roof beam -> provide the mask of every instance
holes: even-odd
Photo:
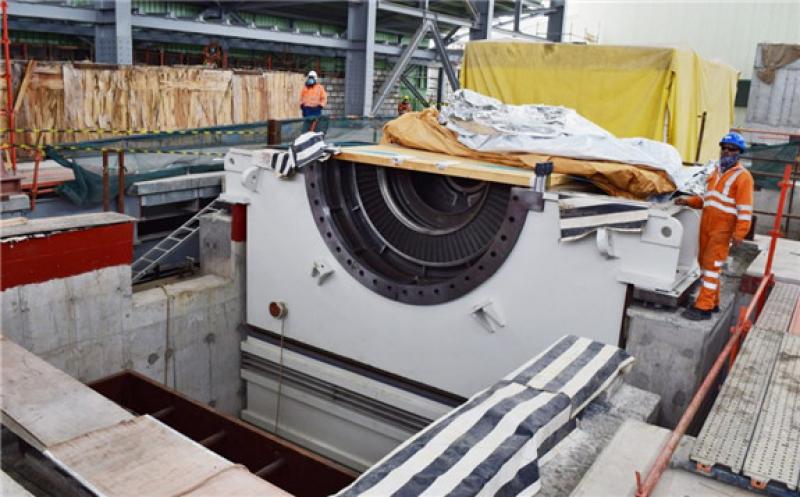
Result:
[[[513,38],[517,38],[533,40],[538,41],[549,41],[548,38],[529,34],[526,33],[498,27],[493,27],[494,32],[500,33],[512,36]]]
[[[390,12],[424,19],[429,18],[444,24],[456,25],[464,27],[473,27],[474,22],[471,20],[434,12],[429,10],[427,11],[416,8],[398,4],[384,0],[380,0],[378,4],[378,9],[382,11]]]
[[[46,4],[25,2],[10,0],[8,3],[8,16],[28,17],[45,20],[55,20],[86,23],[108,23],[113,22],[114,17],[112,12],[106,13],[93,9],[66,7]]]
[[[306,45],[339,49],[346,49],[350,47],[350,43],[344,39],[278,31],[230,25],[173,19],[158,17],[134,15],[131,20],[132,26],[138,28],[198,34],[214,37],[237,38],[281,43]]]

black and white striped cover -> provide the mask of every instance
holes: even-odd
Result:
[[[624,373],[633,363],[635,359],[622,349],[585,338],[567,334],[544,352],[509,375],[505,379],[547,392],[564,394],[570,399],[571,409],[571,417],[575,416],[610,384],[620,373]]]
[[[571,241],[580,239],[595,232],[600,228],[606,228],[618,231],[629,231],[637,232],[643,229],[648,217],[648,204],[642,202],[628,201],[622,199],[593,196],[576,196],[560,194],[559,198],[561,241]]]
[[[290,147],[296,168],[300,168],[312,162],[321,159],[325,154],[325,149],[326,145],[324,141],[324,134],[320,132],[306,132],[295,139],[293,143]]]
[[[290,153],[286,151],[273,150],[269,159],[269,167],[279,176],[287,176],[295,169],[295,165]]]
[[[533,496],[540,490],[539,461],[575,427],[574,416],[634,359],[616,347],[573,336],[565,336],[547,350],[495,385],[477,394],[466,402],[399,446],[337,495],[343,497],[366,496],[394,497],[429,496]],[[533,387],[542,383],[546,388]]]

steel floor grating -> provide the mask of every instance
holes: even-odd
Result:
[[[737,473],[741,471],[749,447],[770,376],[782,342],[783,334],[766,330],[754,329],[747,337],[733,369],[725,382],[697,439],[690,457],[695,462],[709,466],[725,466]]]
[[[796,490],[800,476],[800,337],[785,334],[783,339],[755,430],[752,443],[745,460],[744,474],[760,482],[776,481],[784,483],[789,489]]]
[[[759,317],[756,327],[763,329],[785,332],[788,328],[792,318],[794,310],[800,297],[800,285],[795,285],[783,283],[776,283],[771,292]]]
[[[724,473],[751,481],[754,487],[771,489],[782,488],[795,496],[800,480],[800,337],[786,333],[800,297],[800,286],[778,282],[773,288],[754,327],[745,340],[733,369],[726,380],[696,441],[689,459],[697,464],[698,470],[712,476]]]

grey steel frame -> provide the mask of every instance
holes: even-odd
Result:
[[[422,0],[414,7],[385,0],[351,0],[348,5],[347,28],[340,36],[326,36],[257,28],[243,22],[236,12],[222,4],[216,9],[207,9],[194,20],[133,14],[131,10],[131,0],[96,0],[96,8],[81,8],[13,0],[9,0],[9,29],[68,34],[94,39],[97,62],[126,65],[133,63],[133,40],[205,44],[211,38],[219,38],[230,48],[285,50],[290,52],[328,56],[346,57],[345,110],[347,114],[374,115],[388,94],[397,85],[411,60],[433,67],[441,67],[453,89],[458,89],[458,80],[452,62],[458,59],[458,53],[447,49],[448,44],[460,38],[456,32],[468,30],[470,39],[489,39],[493,29],[503,31],[502,24],[494,21],[494,0],[463,0],[468,16],[460,17],[432,11],[428,0]],[[537,15],[549,15],[547,39],[560,41],[565,0],[552,0],[546,9],[539,0],[516,0],[513,19],[515,36],[532,37],[519,31],[522,19]],[[407,46],[377,44],[375,40],[376,20],[379,11],[421,19],[419,27]],[[375,56],[396,59],[395,66],[379,91],[373,94]],[[434,40],[435,50],[417,48],[427,35]],[[217,14],[226,22],[207,22],[207,14]],[[438,25],[451,25],[450,31],[443,37]]]

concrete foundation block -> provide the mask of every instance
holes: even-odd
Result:
[[[97,340],[107,335],[121,334],[122,328],[122,310],[130,307],[130,266],[115,266],[70,277],[11,288],[2,293],[4,334],[30,351],[42,356],[76,344]],[[76,376],[74,371],[65,371]]]
[[[213,274],[228,278],[232,277],[231,238],[231,217],[226,214],[217,213],[203,216],[200,219],[200,264],[203,274]]]
[[[577,427],[548,454],[540,467],[541,489],[536,497],[560,497],[569,495],[578,485],[585,474],[620,427],[627,420],[649,422],[656,413],[659,402],[658,396],[626,384],[621,384],[616,388],[610,388],[590,404],[579,417]]]
[[[625,381],[634,386],[658,394],[662,400],[659,414],[656,421],[660,425],[671,428],[675,426],[729,337],[730,326],[738,308],[736,304],[739,279],[722,277],[721,311],[710,320],[696,322],[683,319],[680,314],[685,309],[667,310],[652,309],[636,305],[627,308],[628,323],[626,350],[636,358],[633,368],[625,377]]]
[[[39,283],[10,288],[0,294],[2,306],[2,332],[8,338],[79,380],[88,382],[128,369],[132,369],[204,403],[208,403],[229,414],[238,415],[241,408],[240,349],[241,336],[238,328],[242,321],[244,303],[245,245],[230,240],[230,216],[214,215],[202,218],[200,230],[201,254],[204,276],[176,281],[165,280],[162,285],[132,293],[130,265],[121,265]]]

